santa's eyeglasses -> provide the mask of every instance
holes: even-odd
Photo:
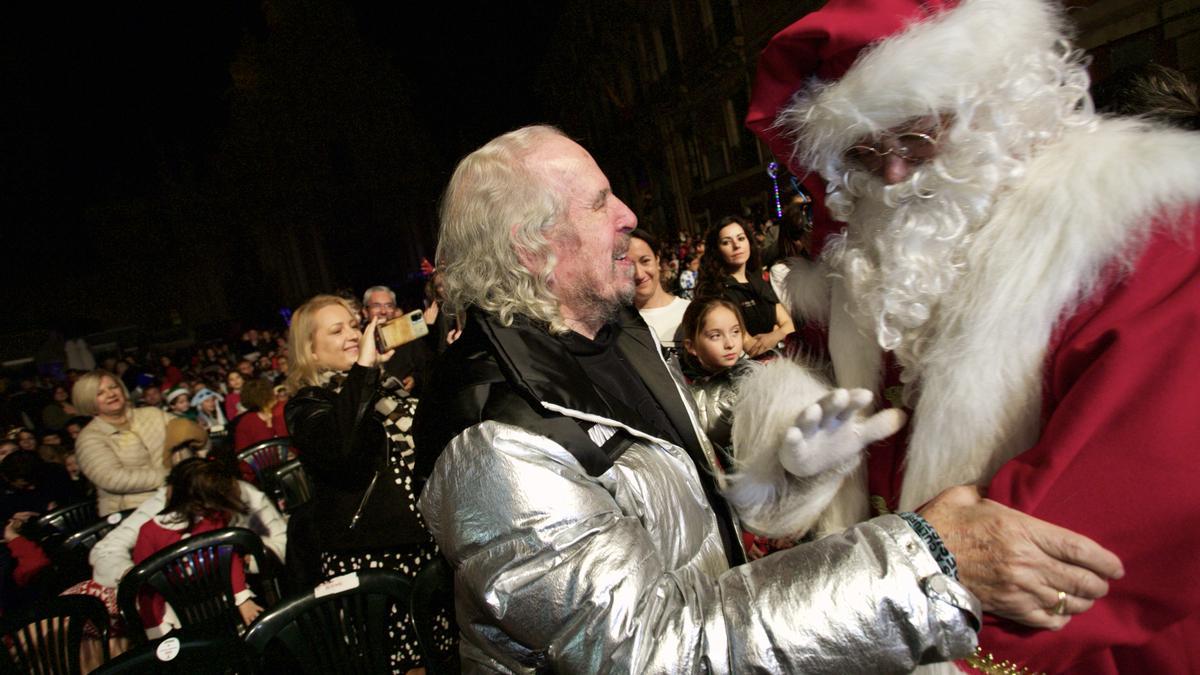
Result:
[[[919,164],[931,159],[937,154],[938,138],[925,133],[911,132],[885,135],[872,145],[855,145],[845,151],[844,158],[847,164],[855,168],[873,173],[880,171],[885,166],[887,155],[894,155],[910,163]]]

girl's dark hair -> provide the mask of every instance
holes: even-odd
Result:
[[[657,257],[661,257],[661,242],[655,235],[641,228],[635,228],[630,234],[631,237],[640,239],[650,248],[652,253]]]
[[[745,321],[736,303],[717,296],[710,296],[692,301],[685,311],[681,323],[683,337],[694,344],[703,328],[704,323],[708,316],[718,307],[722,307],[732,312],[745,333]],[[681,356],[693,370],[704,371],[697,359],[685,348],[681,352]]]
[[[246,378],[241,393],[241,402],[248,410],[259,411],[274,403],[276,399],[274,391],[274,385],[264,378]]]
[[[223,519],[227,521],[236,513],[245,514],[248,510],[240,495],[240,489],[233,474],[217,462],[199,458],[189,458],[176,465],[171,471],[166,481],[170,491],[167,503],[159,515],[172,516],[175,521],[193,523],[204,518]]]
[[[723,295],[722,279],[727,276],[726,265],[719,246],[719,236],[722,229],[731,224],[738,224],[745,233],[750,252],[746,265],[747,277],[761,273],[760,253],[752,229],[745,219],[735,216],[728,216],[709,228],[705,235],[705,251],[702,257],[698,276],[696,292],[697,298]]]

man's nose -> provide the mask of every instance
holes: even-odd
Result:
[[[911,172],[912,166],[909,161],[893,153],[884,157],[884,164],[882,168],[882,176],[886,184],[893,185],[902,182],[908,177]]]
[[[618,209],[617,222],[622,232],[629,232],[637,227],[637,217],[629,207],[622,201],[614,196],[613,198]]]

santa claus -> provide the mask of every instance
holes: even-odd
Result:
[[[1090,537],[1120,556],[1127,572],[1102,600],[1058,631],[1033,630],[994,616],[980,635],[981,653],[962,668],[1087,672],[1195,672],[1200,660],[1200,491],[1193,489],[1200,439],[1200,136],[1139,121],[1098,116],[1089,101],[1086,57],[1068,44],[1068,24],[1058,4],[1041,0],[965,0],[961,3],[911,0],[834,0],[777,35],[762,54],[748,123],[795,172],[821,176],[827,188],[824,204],[845,229],[827,242],[829,348],[839,386],[868,388],[912,415],[904,438],[872,449],[866,470],[847,480],[823,523],[827,529],[869,516],[872,510],[913,510],[951,485],[977,483],[994,499]],[[1046,584],[1043,604],[1049,614],[1076,614],[1072,594]]]

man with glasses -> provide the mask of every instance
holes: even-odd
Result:
[[[884,511],[914,509],[952,484],[978,483],[990,498],[1088,536],[1121,556],[1127,572],[1095,606],[1047,579],[1030,580],[1041,606],[1025,612],[993,605],[973,665],[1053,672],[1187,672],[1200,661],[1200,542],[1200,494],[1194,488],[1195,448],[1199,447],[1200,371],[1200,136],[1136,121],[1099,117],[1092,111],[1086,57],[1068,43],[1068,19],[1052,0],[833,0],[774,37],[761,58],[748,123],[797,174],[823,178],[826,206],[845,231],[825,241],[823,260],[832,268],[829,347],[840,386],[866,387],[911,414],[910,433],[897,444],[872,448],[867,476],[843,489],[836,507],[854,517],[826,520],[832,528]],[[1032,632],[1015,622],[1063,630]]]
[[[411,394],[418,393],[429,356],[428,350],[420,339],[396,348],[396,353],[384,366],[385,372],[399,381],[404,389]],[[387,286],[378,285],[369,288],[364,292],[362,304],[363,326],[367,325],[371,320],[378,317],[381,323],[400,315],[395,292]]]

